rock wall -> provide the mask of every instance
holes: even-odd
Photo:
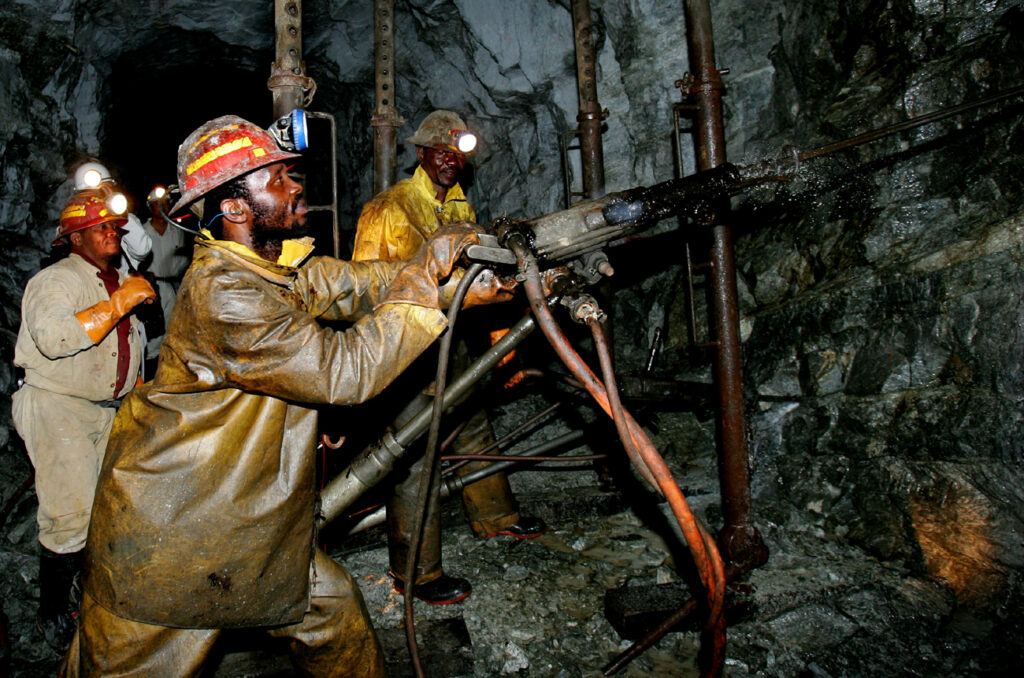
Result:
[[[738,248],[755,501],[760,518],[860,546],[873,555],[942,577],[968,601],[1004,595],[1022,565],[1021,522],[1011,507],[1022,499],[1021,464],[1021,150],[1024,146],[1020,109],[1002,105],[925,127],[806,167],[792,184],[747,195],[737,205]],[[269,6],[238,2],[46,0],[6,3],[0,11],[0,239],[8,254],[0,280],[0,392],[14,391],[12,357],[21,290],[46,255],[70,164],[85,154],[107,154],[121,130],[108,121],[126,112],[154,81],[170,94],[161,117],[181,126],[162,147],[162,172],[173,166],[173,147],[205,118],[209,87],[227,89],[218,106],[270,107],[267,93],[232,94],[231,82],[216,82],[217,66],[235,71],[268,71],[272,25]],[[726,110],[730,160],[744,162],[779,153],[788,145],[806,148],[1020,83],[1023,10],[1013,1],[854,0],[843,3],[721,1],[713,3],[719,65],[728,68]],[[441,106],[461,111],[483,139],[469,191],[482,219],[547,213],[563,205],[559,138],[575,125],[576,91],[570,15],[565,1],[398,0],[397,99],[407,137],[427,111]],[[601,105],[610,111],[604,142],[609,191],[672,177],[671,107],[680,97],[673,84],[687,69],[681,2],[593,0]],[[343,226],[349,231],[371,185],[372,23],[369,3],[353,0],[306,0],[306,65],[320,87],[314,107],[338,116]],[[614,262],[624,270],[615,303],[620,361],[626,369],[641,365],[657,325],[669,330],[659,370],[708,375],[701,363],[692,368],[679,304],[679,237],[666,249],[632,251]],[[0,403],[0,477],[6,497],[28,468],[8,422],[9,398]],[[412,148],[405,147],[399,167],[412,167]]]
[[[1022,499],[1021,380],[1021,153],[1024,131],[1019,103],[1000,112],[1001,105],[926,126],[807,168],[797,183],[773,194],[752,197],[740,212],[750,232],[738,249],[747,293],[743,308],[753,330],[746,346],[756,492],[764,516],[860,545],[880,559],[899,562],[947,581],[962,602],[1006,605],[1020,596],[1015,574],[1024,562],[1020,517],[1005,509]],[[804,148],[1020,84],[1021,10],[1007,3],[847,3],[835,14],[789,15],[771,57],[776,78],[766,117],[784,139]],[[809,30],[823,42],[808,45]]]

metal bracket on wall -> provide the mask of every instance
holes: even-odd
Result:
[[[324,205],[308,205],[307,209],[310,213],[315,212],[330,212],[332,219],[332,238],[333,254],[334,258],[340,258],[340,234],[338,213],[337,176],[337,145],[336,122],[333,114],[317,112],[306,111],[307,118],[323,119],[329,121],[330,131],[331,193],[331,203]]]
[[[582,128],[574,128],[559,135],[559,143],[565,202],[565,209],[571,207],[574,202],[573,198],[587,198],[587,192],[582,188],[578,191],[572,191],[572,174],[569,159],[569,151],[582,151],[582,145],[579,141],[582,132]],[[605,109],[599,113],[580,113],[577,117],[580,122],[599,118],[602,122],[609,117],[609,111]],[[573,145],[573,139],[577,139],[577,143]]]
[[[569,152],[574,150],[577,151],[581,150],[581,146],[578,141],[580,130],[576,128],[563,133],[559,137],[559,142],[564,191],[565,201],[565,208],[571,207],[574,197],[585,197],[584,190],[572,191],[572,179],[569,158]],[[573,145],[573,139],[577,139],[577,143]]]

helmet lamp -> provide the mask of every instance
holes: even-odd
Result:
[[[467,154],[473,151],[477,145],[477,136],[468,130],[451,130],[450,135],[456,142],[456,147],[462,154]]]
[[[112,194],[107,201],[107,206],[114,214],[121,215],[127,213],[128,204],[127,197],[122,193],[118,192]]]
[[[99,163],[95,162],[87,162],[80,165],[75,171],[73,177],[74,188],[76,191],[99,187],[101,183],[112,180],[110,172],[106,167]]]
[[[293,110],[288,114],[280,118],[271,125],[268,130],[282,149],[293,152],[302,152],[308,148],[308,130],[306,113],[304,109],[299,108]]]

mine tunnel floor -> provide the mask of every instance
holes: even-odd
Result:
[[[631,643],[621,639],[603,613],[605,591],[623,585],[644,587],[678,581],[665,541],[616,498],[593,487],[567,495],[522,497],[525,509],[548,520],[552,530],[536,540],[519,542],[506,538],[479,540],[449,508],[444,546],[446,569],[473,581],[474,594],[461,605],[434,607],[416,604],[428,676],[597,676],[610,659]],[[768,563],[747,578],[747,605],[729,627],[726,676],[945,675],[991,675],[998,672],[997,658],[987,649],[992,623],[956,608],[952,595],[939,583],[914,577],[810,533],[788,531],[775,525],[761,525],[772,554]],[[387,653],[391,676],[410,675],[401,627],[403,603],[386,576],[387,555],[380,533],[369,533],[333,551],[358,581]],[[31,624],[34,599],[19,605],[7,605],[13,648],[12,676],[53,676],[57,658],[41,643]],[[620,674],[627,676],[696,676],[697,633],[690,631],[668,635]],[[229,639],[215,677],[292,675],[285,652],[267,649],[259,635]],[[693,507],[699,512],[717,499],[712,493],[702,494],[698,483]],[[21,557],[23,583],[33,565],[30,557]]]
[[[446,571],[471,580],[474,594],[460,605],[431,607],[417,602],[417,621],[428,675],[433,677],[519,675],[542,676],[597,676],[611,659],[628,646],[604,614],[607,589],[649,590],[660,585],[682,587],[674,558],[687,558],[669,526],[667,507],[646,496],[607,491],[593,471],[516,473],[510,477],[524,512],[544,518],[551,527],[547,534],[528,542],[504,537],[482,540],[472,536],[457,501],[446,504],[443,548]],[[1000,675],[1013,666],[1021,646],[1019,620],[997,620],[958,604],[950,590],[940,582],[914,576],[899,567],[882,563],[856,548],[831,541],[816,528],[795,520],[785,526],[759,520],[758,526],[771,552],[769,562],[742,581],[741,607],[729,617],[726,672],[727,676],[867,676]],[[58,660],[33,629],[37,590],[32,493],[21,501],[0,542],[0,589],[9,621],[11,676],[53,676]],[[379,529],[336,542],[329,550],[355,576],[386,651],[390,676],[411,675],[402,627],[403,606],[388,577],[383,533]],[[260,634],[231,636],[221,643],[223,655],[211,674],[221,678],[293,675],[285,652],[268,646]],[[695,676],[699,636],[693,630],[669,634],[619,674],[627,676]],[[718,483],[712,454],[670,458],[694,511],[714,527],[718,515]]]

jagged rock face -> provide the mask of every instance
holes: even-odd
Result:
[[[758,519],[847,544],[944,581],[961,601],[1003,614],[1020,595],[1024,524],[1011,508],[1024,500],[1021,434],[1022,225],[1024,129],[1018,104],[1002,103],[809,164],[788,185],[755,191],[737,201],[735,215],[754,501]],[[136,193],[148,182],[171,179],[177,142],[207,118],[233,111],[269,123],[270,95],[262,88],[272,59],[272,14],[268,3],[180,0],[21,0],[0,9],[0,242],[8,254],[0,282],[0,391],[14,391],[13,350],[22,287],[44,260],[60,206],[68,194],[67,168],[85,153],[110,158]],[[789,145],[805,149],[1021,83],[1024,12],[1012,1],[855,0],[839,3],[722,1],[713,3],[718,64],[729,69],[725,102],[729,159],[740,164],[776,155]],[[482,219],[545,214],[564,205],[559,139],[576,125],[576,88],[571,18],[566,1],[397,0],[396,103],[405,120],[400,140],[434,107],[458,110],[482,138],[469,193]],[[673,177],[672,106],[681,97],[674,83],[687,69],[681,2],[593,0],[601,106],[610,110],[604,140],[608,191]],[[372,5],[360,0],[305,1],[304,60],[319,86],[313,108],[337,116],[340,196],[346,240],[371,189]],[[644,365],[656,328],[666,329],[656,371],[710,378],[706,362],[691,363],[682,297],[682,237],[671,236],[614,254],[618,360],[627,371]],[[0,486],[6,499],[29,469],[9,421],[9,397],[0,402]],[[29,512],[23,508],[15,542],[24,555],[34,549]],[[151,123],[150,135],[125,136],[140,116]],[[688,228],[698,259],[707,235]],[[692,172],[693,153],[684,137],[682,165]],[[412,167],[413,148],[403,147],[398,167]],[[698,312],[699,335],[708,323]]]
[[[1000,508],[1021,501],[1021,422],[1020,293],[1021,121],[1019,108],[1000,115],[989,109],[925,127],[806,169],[806,176],[783,192],[753,197],[740,212],[753,230],[738,249],[749,298],[743,306],[753,329],[745,348],[749,389],[765,399],[751,401],[756,488],[767,516],[800,521],[834,538],[851,540],[883,559],[901,561],[949,582],[961,600],[992,602],[1007,594],[1022,560],[1020,519]],[[790,84],[773,92],[779,125],[792,118],[790,141],[804,147],[963,101],[1020,83],[1020,8],[919,3],[876,13],[868,3],[847,3],[836,15],[815,14],[830,47],[802,56],[803,39],[784,30],[772,63]],[[798,116],[787,116],[781,102],[787,95],[802,105]],[[802,122],[810,112],[817,128]]]

